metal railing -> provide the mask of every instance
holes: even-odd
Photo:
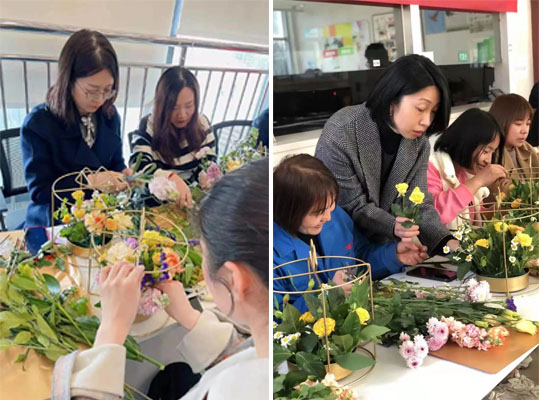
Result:
[[[186,64],[189,48],[199,48],[247,53],[268,54],[268,46],[255,44],[183,36],[175,37],[165,37],[99,30],[111,41],[126,41],[134,43],[172,46],[180,51],[178,64],[142,63],[136,62],[120,63],[120,87],[116,105],[122,117],[122,135],[124,135],[127,127],[138,127],[138,123],[153,96],[153,87],[149,96],[148,91],[149,76],[157,71],[159,76],[166,68],[176,65],[184,66],[194,72],[199,81],[201,97],[200,109],[213,123],[233,119],[252,119],[257,115],[267,96],[269,82],[267,69],[210,67]],[[8,115],[10,100],[6,92],[4,83],[13,78],[6,75],[4,68],[5,63],[20,63],[22,67],[24,102],[24,108],[27,114],[34,105],[30,100],[29,85],[29,65],[44,64],[46,68],[45,76],[37,77],[46,81],[46,89],[52,85],[57,59],[53,57],[42,57],[12,54],[0,54],[0,94],[4,129],[22,125],[22,118],[10,127]],[[0,19],[0,29],[45,34],[69,35],[83,28],[5,20]],[[135,87],[132,83],[132,76],[137,73],[142,73],[141,94],[139,99],[132,98]]]

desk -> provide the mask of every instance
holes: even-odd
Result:
[[[497,374],[490,374],[431,356],[426,357],[422,366],[415,370],[407,368],[404,359],[399,355],[397,346],[388,347],[376,346],[377,360],[376,365],[370,374],[352,386],[358,394],[361,400],[384,400],[388,399],[403,400],[453,400],[457,399],[466,400],[481,400],[534,350],[528,351]],[[515,303],[520,314],[529,319],[539,320],[539,278],[530,276],[530,286],[523,291],[524,294],[514,293]],[[408,276],[403,273],[392,275],[392,278],[418,282],[423,286],[432,286],[438,282]],[[479,351],[470,349],[470,356],[473,357],[474,351]],[[539,369],[535,378],[539,383]],[[534,354],[538,354],[536,345]]]

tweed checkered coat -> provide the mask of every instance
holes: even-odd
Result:
[[[409,185],[409,192],[417,185],[426,196],[421,207],[423,219],[419,225],[420,229],[419,239],[426,246],[431,254],[450,233],[441,223],[439,216],[433,205],[433,200],[427,188],[427,171],[430,149],[428,138],[424,136],[414,140],[402,139],[393,166],[386,183],[381,187],[382,150],[377,125],[372,119],[369,110],[362,104],[341,109],[326,122],[321,136],[317,144],[315,155],[334,173],[340,188],[338,203],[347,211],[363,233],[373,241],[380,242],[395,240],[394,232],[395,218],[390,212],[392,203],[401,204],[395,185],[404,182]]]

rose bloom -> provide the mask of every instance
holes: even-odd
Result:
[[[308,311],[301,315],[299,319],[302,321],[303,321],[308,324],[314,322],[314,316]]]
[[[324,337],[326,332],[328,337],[333,331],[334,331],[336,322],[334,319],[330,318],[321,318],[314,324],[313,329],[314,333],[320,338]],[[324,319],[325,321],[325,327],[324,324]],[[326,330],[324,329],[326,326]]]

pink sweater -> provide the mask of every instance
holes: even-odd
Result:
[[[441,223],[446,225],[457,217],[458,213],[467,207],[473,200],[473,195],[469,189],[464,184],[467,180],[466,171],[460,171],[455,175],[461,184],[457,188],[453,189],[443,190],[443,185],[441,176],[439,172],[433,164],[429,161],[427,173],[427,181],[428,189],[434,199],[434,206],[440,216]]]

